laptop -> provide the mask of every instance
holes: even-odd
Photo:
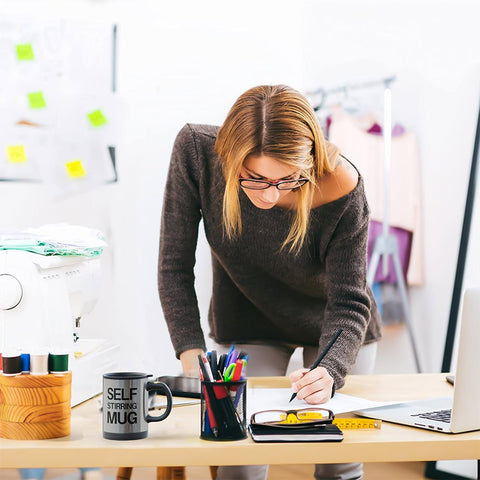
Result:
[[[458,349],[457,366],[453,391],[453,397],[442,397],[418,401],[414,401],[355,411],[358,415],[440,432],[451,433],[458,433],[476,430],[480,430],[480,287],[466,289],[463,297],[462,316]]]

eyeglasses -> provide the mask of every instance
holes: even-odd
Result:
[[[295,426],[296,428],[318,426],[332,423],[335,417],[333,412],[331,410],[320,408],[305,408],[307,409],[289,410],[267,410],[254,413],[251,417],[250,423],[254,424],[273,425],[280,427],[289,428]]]
[[[301,178],[293,180],[284,180],[276,182],[270,182],[265,180],[261,180],[248,178],[244,178],[240,177],[239,182],[242,187],[247,189],[258,190],[262,190],[267,189],[271,186],[275,186],[279,190],[291,190],[302,187],[304,185],[310,180],[306,178]]]

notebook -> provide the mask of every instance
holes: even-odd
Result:
[[[250,424],[248,428],[252,439],[256,442],[321,442],[326,441],[330,442],[343,440],[343,433],[335,424],[329,424],[308,428],[296,428],[292,427],[286,428],[282,428],[274,425]]]
[[[404,403],[355,411],[358,415],[440,432],[451,433],[458,433],[476,430],[480,430],[480,340],[480,287],[467,289],[463,295],[462,316],[458,349],[457,366],[453,391],[453,397],[443,397]]]

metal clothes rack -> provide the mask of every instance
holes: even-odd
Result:
[[[351,90],[367,88],[384,85],[384,124],[383,128],[384,146],[384,216],[382,226],[382,234],[376,238],[372,255],[367,273],[367,282],[372,286],[380,259],[382,259],[382,272],[386,276],[389,270],[389,259],[392,259],[405,320],[409,335],[417,371],[421,373],[421,366],[411,320],[406,284],[400,261],[398,241],[395,235],[390,233],[389,216],[389,193],[391,158],[392,120],[391,109],[391,90],[390,86],[397,77],[393,76],[379,80],[347,85],[326,90],[318,89],[307,94],[311,96],[321,95],[320,103],[313,108],[318,112],[323,106],[328,95],[344,92]]]
[[[321,110],[325,104],[326,97],[339,93],[347,93],[351,90],[362,89],[374,87],[381,85],[389,85],[395,81],[397,77],[393,76],[378,80],[370,81],[358,83],[344,85],[328,89],[320,88],[314,90],[306,93],[307,96],[312,98],[313,97],[320,96],[320,102],[312,107],[317,111]]]

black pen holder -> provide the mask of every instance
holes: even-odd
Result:
[[[232,440],[239,440],[247,437],[246,428],[246,379],[241,381],[221,382],[201,382],[201,439],[217,441]]]

